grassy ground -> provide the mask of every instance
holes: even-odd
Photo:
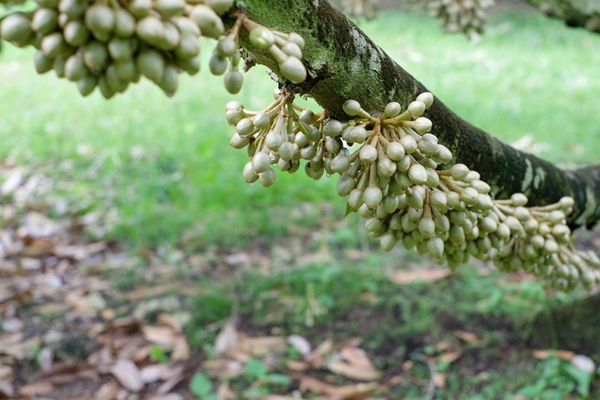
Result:
[[[5,47],[0,55],[0,160],[9,157],[23,163],[70,159],[69,176],[79,184],[65,196],[82,199],[86,208],[100,208],[106,200],[116,205],[119,217],[111,236],[135,249],[174,245],[191,252],[215,247],[224,252],[259,252],[267,258],[269,267],[257,273],[256,263],[217,280],[209,271],[192,277],[183,264],[174,279],[196,280],[204,295],[187,300],[194,317],[186,329],[194,346],[210,356],[214,335],[206,326],[228,317],[237,303],[242,329],[259,334],[282,332],[304,333],[316,345],[329,336],[339,340],[359,335],[378,366],[388,376],[400,373],[401,363],[412,360],[417,364],[409,373],[417,380],[429,380],[427,366],[416,361],[419,354],[435,355],[437,344],[448,339],[456,328],[473,332],[482,339],[477,345],[467,346],[464,355],[454,364],[436,366],[447,375],[447,390],[438,394],[439,399],[503,399],[532,384],[538,398],[577,398],[577,380],[554,364],[533,361],[526,339],[532,313],[582,295],[548,295],[539,284],[526,280],[511,280],[493,272],[483,277],[473,266],[432,285],[419,284],[399,287],[387,279],[388,270],[427,262],[400,251],[383,256],[372,243],[362,238],[355,215],[342,220],[345,202],[335,196],[334,181],[325,179],[316,183],[301,174],[280,174],[273,188],[245,185],[240,172],[247,159],[227,144],[232,131],[224,121],[223,106],[232,96],[225,94],[220,80],[204,71],[194,78],[182,77],[181,88],[173,99],[166,98],[159,89],[145,82],[107,103],[97,93],[82,101],[72,83],[34,74],[32,52]],[[419,13],[389,12],[360,26],[395,59],[464,118],[509,142],[531,135],[534,149],[547,159],[567,166],[596,161],[600,145],[595,128],[600,125],[597,70],[600,38],[583,30],[567,29],[561,23],[519,10],[503,12],[490,20],[487,33],[479,43],[468,42],[464,37],[443,35],[436,22]],[[262,69],[257,68],[248,73],[242,94],[234,97],[250,108],[259,109],[267,103],[273,86]],[[128,290],[145,283],[140,266],[115,276],[115,284]],[[423,399],[425,388],[416,384],[397,387],[392,398]],[[361,248],[360,257],[345,257],[345,250]],[[328,255],[312,263],[305,260],[316,253]],[[311,308],[311,297],[317,298],[321,313]],[[287,240],[302,234],[305,240]]]

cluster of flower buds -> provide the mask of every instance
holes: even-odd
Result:
[[[366,230],[375,238],[379,238],[383,249],[389,251],[400,241],[405,248],[432,256],[438,263],[446,263],[453,270],[473,257],[491,261],[502,271],[522,270],[548,279],[552,286],[567,291],[581,281],[588,288],[600,281],[600,260],[594,254],[577,251],[572,247],[570,231],[564,219],[572,210],[573,200],[567,196],[554,205],[526,208],[527,197],[519,192],[507,200],[494,200],[490,195],[490,186],[464,164],[455,164],[445,169],[437,169],[452,162],[452,153],[431,134],[432,122],[422,115],[434,102],[432,93],[421,93],[405,110],[396,102],[389,103],[379,117],[371,116],[354,100],[345,101],[342,109],[353,119],[343,122],[329,118],[322,112],[316,114],[293,103],[292,96],[276,91],[276,100],[265,109],[258,112],[246,111],[239,102],[231,102],[227,107],[227,121],[237,129],[230,144],[237,149],[247,147],[251,161],[244,166],[243,176],[250,184],[259,179],[266,187],[274,183],[276,174],[271,165],[277,164],[281,171],[296,172],[302,159],[307,160],[305,171],[311,178],[318,179],[325,173],[340,175],[337,185],[338,195],[348,198],[348,207],[366,219]]]
[[[428,3],[429,14],[440,19],[442,25],[447,32],[463,32],[472,37],[483,32],[486,14],[486,10],[494,4],[494,0],[433,0]]]
[[[224,85],[227,91],[232,94],[236,94],[241,90],[243,83],[243,76],[239,69],[240,55],[237,40],[237,36],[240,25],[241,19],[238,20],[234,27],[228,35],[219,38],[209,62],[209,67],[212,74],[219,76],[224,74]]]
[[[302,54],[305,44],[304,39],[296,33],[284,33],[261,26],[251,21],[247,21],[246,25],[250,33],[249,38],[251,44],[262,50],[267,50],[278,64],[281,75],[296,85],[306,80],[307,72],[305,67],[302,62]]]
[[[574,202],[571,197],[564,197],[557,203],[541,207],[525,207],[528,197],[517,193],[507,200],[495,200],[494,209],[488,213],[485,227],[489,230],[491,240],[502,244],[495,246],[486,253],[473,248],[467,250],[480,259],[491,260],[502,271],[512,272],[521,269],[528,273],[547,278],[553,287],[563,290],[571,290],[580,280],[588,289],[600,280],[600,273],[596,270],[600,265],[600,260],[593,252],[582,252],[574,249],[571,242],[571,232],[566,223],[566,216],[571,213]],[[498,239],[501,230],[504,230],[503,240]],[[510,236],[505,235],[510,231]],[[496,230],[490,229],[496,226]]]
[[[54,69],[58,76],[76,82],[82,95],[87,97],[97,86],[106,99],[126,90],[130,83],[137,83],[143,75],[156,84],[168,95],[173,95],[178,87],[178,74],[183,71],[193,76],[200,71],[200,36],[219,39],[209,64],[211,72],[217,75],[225,74],[225,87],[232,94],[238,93],[242,87],[243,76],[238,69],[240,58],[237,36],[241,25],[250,31],[250,41],[257,46],[266,46],[280,66],[281,74],[295,84],[306,79],[306,70],[301,60],[304,40],[295,33],[286,34],[270,30],[247,19],[243,13],[236,12],[237,21],[227,35],[220,15],[233,8],[234,0],[130,0],[114,1],[94,0],[36,0],[39,7],[31,13],[15,12],[5,17],[0,26],[0,36],[18,47],[33,45],[38,49],[34,59],[36,69],[40,75]]]
[[[272,30],[246,18],[244,15],[240,15],[234,26],[227,35],[220,38],[213,52],[209,65],[211,72],[215,75],[224,75],[225,88],[234,95],[240,91],[243,83],[243,76],[239,71],[240,56],[238,42],[238,34],[241,26],[248,30],[251,44],[259,48],[268,50],[272,57],[278,62],[281,75],[293,83],[299,83],[305,81],[307,74],[306,69],[301,61],[303,48],[305,43],[301,36],[295,33],[288,34]]]
[[[104,97],[109,98],[126,90],[130,83],[138,82],[143,75],[159,86],[170,96],[176,91],[178,84],[178,73],[182,70],[194,75],[200,70],[200,34],[211,37],[223,34],[223,24],[217,12],[224,12],[233,5],[233,0],[197,2],[190,4],[183,0],[134,0],[121,4],[114,2],[67,0],[37,0],[39,7],[33,13],[12,13],[3,20],[1,28],[2,38],[18,46],[34,45],[38,50],[35,56],[35,67],[40,74],[54,69],[59,77],[64,77],[77,83],[82,96],[87,96],[98,86]]]
[[[319,127],[319,120],[323,119],[322,115],[315,115],[312,111],[303,109],[294,103],[286,94],[276,89],[274,95],[275,101],[263,110],[257,112],[244,109],[242,104],[236,101],[229,102],[226,107],[226,115],[228,123],[235,127],[236,132],[231,139],[230,143],[232,147],[239,149],[247,147],[248,154],[251,159],[245,166],[243,172],[244,179],[249,183],[253,183],[258,180],[265,186],[270,186],[275,182],[276,174],[271,165],[276,165],[282,171],[293,173],[297,171],[300,166],[300,159],[309,161],[306,165],[306,173],[314,179],[318,179],[324,174],[324,166],[323,157],[328,157],[331,152],[339,152],[341,145],[341,140],[334,141],[327,146],[323,145],[323,135]]]
[[[367,19],[372,19],[376,16],[376,12],[378,5],[378,0],[343,0],[341,7],[344,13],[353,16],[360,17],[364,17]]]

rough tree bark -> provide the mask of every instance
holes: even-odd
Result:
[[[246,0],[237,2],[237,7],[244,8],[251,19],[261,24],[287,32],[294,31],[302,35],[306,42],[303,60],[309,71],[309,79],[301,85],[295,87],[296,92],[313,98],[324,108],[339,118],[344,118],[342,104],[349,99],[355,99],[370,113],[379,114],[390,101],[396,101],[405,106],[419,94],[428,90],[394,61],[353,23],[325,0]],[[434,124],[433,133],[453,152],[456,162],[461,162],[480,173],[483,179],[492,186],[492,194],[498,198],[505,198],[516,192],[525,193],[530,199],[530,205],[543,205],[555,202],[561,197],[567,195],[575,199],[574,211],[569,220],[571,227],[590,226],[600,220],[600,166],[569,171],[562,170],[532,155],[513,149],[457,116],[438,99],[426,114]],[[267,53],[259,51],[246,42],[245,46],[257,61],[277,71],[277,66]]]
[[[593,32],[600,33],[600,2],[597,0],[523,0],[535,7],[537,7],[548,16],[564,20],[567,25],[577,27],[583,27]]]

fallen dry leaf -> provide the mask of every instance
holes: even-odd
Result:
[[[292,360],[286,360],[286,367],[291,370],[294,371],[302,371],[306,370],[310,368],[309,364],[305,362]]]
[[[548,358],[552,355],[564,360],[570,361],[575,354],[574,352],[565,350],[537,350],[533,352],[533,357],[537,359],[544,360]]]
[[[155,364],[144,367],[140,371],[140,376],[142,381],[146,384],[152,383],[156,382],[160,380],[165,380],[169,378],[171,374],[172,369],[170,366],[163,364]]]
[[[379,379],[383,375],[379,372],[372,368],[358,367],[344,362],[338,361],[328,362],[327,367],[328,369],[333,372],[355,380],[366,381],[371,381]]]
[[[357,385],[355,392],[343,395],[332,396],[331,400],[364,400],[368,399],[377,400],[386,400],[384,399],[374,399],[370,397],[378,387],[376,386],[368,386],[364,384],[362,385]]]
[[[41,371],[44,372],[50,371],[52,369],[53,359],[54,357],[53,352],[51,347],[47,346],[40,351],[40,352],[37,358],[37,360],[40,366]]]
[[[590,357],[583,355],[574,355],[570,360],[572,365],[581,370],[587,372],[592,373],[596,370],[596,366],[594,362]]]
[[[23,181],[24,175],[22,169],[15,169],[4,182],[0,186],[0,195],[5,196],[11,193],[21,185]]]
[[[293,334],[287,337],[287,343],[291,345],[299,351],[301,355],[305,356],[309,354],[311,351],[311,346],[307,339],[301,336],[294,334]]]
[[[143,326],[142,329],[145,339],[152,343],[154,343],[169,349],[173,348],[177,337],[176,335],[170,327],[162,326]]]
[[[230,389],[227,383],[221,383],[217,391],[217,395],[219,400],[235,400],[236,397],[234,392]]]
[[[385,390],[388,390],[393,387],[397,385],[402,385],[406,384],[407,380],[405,376],[398,375],[391,378],[386,382],[384,386],[383,386]]]
[[[344,340],[337,345],[337,348],[340,349],[348,347],[352,348],[355,347],[359,347],[362,343],[364,339],[361,337],[351,337]]]
[[[12,397],[14,394],[14,390],[13,386],[10,382],[3,380],[0,379],[0,395],[1,395],[8,398]]]
[[[94,395],[94,400],[115,400],[117,397],[119,391],[119,387],[118,383],[114,380],[110,380],[104,384],[98,389]]]
[[[316,348],[312,353],[305,357],[305,361],[315,367],[320,367],[324,362],[324,356],[332,351],[333,347],[333,343],[331,340],[327,339]]]
[[[186,337],[181,335],[176,338],[175,343],[173,347],[173,351],[171,355],[171,361],[184,361],[190,358],[190,349]]]
[[[130,360],[120,359],[113,365],[110,371],[115,377],[123,387],[132,392],[138,393],[144,386],[140,373],[136,365]]]
[[[238,333],[233,319],[229,319],[225,324],[217,336],[215,340],[215,354],[217,355],[225,353],[231,350],[238,349],[240,345]]]
[[[453,333],[455,336],[469,343],[476,343],[480,340],[477,335],[476,335],[472,333],[460,330],[455,330]]]
[[[388,274],[388,279],[394,283],[402,285],[405,284],[409,284],[417,282],[422,282],[429,283],[437,281],[442,279],[450,275],[451,271],[448,269],[440,270],[442,269],[423,269],[419,270],[415,270],[409,271],[403,270],[397,271],[389,275]]]
[[[178,334],[182,332],[182,327],[180,323],[176,320],[176,318],[169,314],[164,313],[160,313],[157,317],[157,322],[172,329],[174,333]]]
[[[0,364],[0,380],[12,380],[13,376],[13,369],[9,366]]]
[[[206,361],[201,365],[207,372],[211,376],[221,379],[233,378],[242,374],[244,370],[242,362],[235,360],[215,359],[217,360],[212,360]]]
[[[240,334],[240,350],[255,357],[261,357],[268,354],[279,353],[285,351],[286,345],[286,341],[284,337],[277,336],[261,337],[255,337],[257,338],[250,337]]]
[[[21,251],[21,255],[25,257],[41,257],[52,253],[54,246],[53,242],[51,240],[44,238],[32,238],[28,240],[25,240],[25,247]]]
[[[443,340],[435,344],[435,350],[438,352],[446,352],[453,347],[453,342],[449,340]]]
[[[14,333],[10,334],[0,335],[0,353],[2,353],[4,349],[5,350],[6,350],[11,346],[17,345],[18,343],[22,342],[23,338],[23,333],[19,332],[18,333]]]
[[[1,327],[3,331],[10,333],[14,333],[18,332],[22,330],[24,325],[22,321],[17,318],[10,318],[2,321],[2,323]]]
[[[170,393],[168,394],[151,396],[146,398],[148,400],[182,400],[185,398],[184,397],[176,393]]]
[[[104,309],[100,311],[100,316],[103,320],[108,321],[112,320],[116,317],[116,313],[114,310],[110,309]]]
[[[412,360],[408,360],[402,365],[402,369],[405,373],[414,367],[414,362]]]
[[[435,364],[442,362],[452,363],[458,360],[463,355],[462,351],[456,351],[454,352],[448,352],[440,355],[432,359]]]
[[[373,370],[375,369],[371,361],[364,350],[359,348],[343,348],[340,352],[341,357],[355,367]]]
[[[156,393],[159,394],[163,394],[163,395],[168,393],[179,383],[186,377],[184,373],[184,367],[180,365],[174,368],[173,368],[171,377],[157,388]]]
[[[31,384],[22,387],[18,390],[19,395],[26,397],[33,397],[42,395],[50,393],[53,389],[52,383],[48,382],[40,382]]]
[[[363,394],[369,394],[376,390],[379,386],[377,383],[362,384],[341,386],[337,386],[306,376],[299,376],[300,386],[300,391],[305,392],[310,392],[318,394],[325,394],[331,396],[335,396],[335,399],[350,399],[352,395]]]
[[[310,392],[318,394],[337,395],[341,395],[351,393],[355,390],[355,385],[347,386],[336,386],[311,377],[306,376],[302,376],[299,378],[300,384],[300,392]]]
[[[446,387],[446,375],[443,373],[436,372],[433,377],[433,381],[434,381],[436,387],[443,389]]]

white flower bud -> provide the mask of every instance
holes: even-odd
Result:
[[[293,56],[289,56],[289,57],[279,65],[280,70],[282,75],[286,78],[293,83],[297,84],[305,81],[307,76],[307,72],[305,67],[300,59]]]
[[[258,174],[262,173],[266,171],[270,168],[271,162],[269,155],[263,152],[257,152],[252,159],[252,165],[256,173]]]
[[[364,204],[363,197],[363,192],[364,191],[358,188],[354,188],[350,193],[348,197],[348,204],[352,210],[356,211]]]
[[[402,109],[399,103],[395,102],[391,102],[386,105],[384,112],[384,117],[392,118],[398,116],[400,113]]]
[[[524,206],[527,204],[528,200],[526,196],[524,194],[520,193],[514,193],[511,197],[512,202],[515,207],[520,206]]]
[[[390,142],[386,149],[386,154],[389,158],[390,159],[394,161],[398,161],[402,159],[403,158],[405,154],[405,150],[403,146],[398,142]]]
[[[378,160],[377,165],[377,169],[378,173],[385,177],[389,178],[393,176],[397,169],[397,165],[392,161],[388,158],[386,157]]]
[[[343,127],[341,122],[336,120],[330,119],[330,120],[326,122],[323,128],[323,134],[326,136],[330,137],[334,137],[338,136],[342,134]]]
[[[460,181],[464,179],[468,175],[469,171],[468,167],[463,164],[459,163],[454,165],[451,168],[451,175],[454,180]]]
[[[414,124],[414,128],[417,133],[422,134],[426,133],[430,131],[432,127],[432,123],[428,118],[422,117],[420,117],[416,119]]]
[[[566,196],[564,197],[562,197],[559,202],[561,207],[564,208],[569,208],[574,206],[574,199],[570,197]]]
[[[406,153],[410,154],[416,151],[418,147],[418,145],[415,139],[411,136],[410,135],[406,135],[400,139],[400,142],[404,148]]]
[[[243,109],[243,105],[241,102],[237,101],[229,101],[226,105],[226,110],[239,111]]]
[[[359,156],[362,162],[367,163],[365,164],[370,164],[376,161],[378,156],[377,151],[374,146],[368,144],[363,146],[360,150]]]
[[[337,190],[339,196],[343,197],[347,196],[356,185],[355,179],[347,175],[341,175],[338,181],[336,186]]]
[[[364,127],[360,126],[355,126],[350,129],[347,136],[347,141],[353,143],[362,143],[366,140],[367,136],[367,133]]]
[[[410,168],[408,172],[409,177],[414,183],[418,185],[422,185],[426,183],[428,178],[428,175],[426,170],[422,165],[418,164],[413,164]]]
[[[439,148],[437,144],[431,141],[426,139],[423,139],[419,141],[418,146],[419,151],[423,154],[427,156],[432,156],[438,153],[439,152]]]
[[[258,178],[258,176],[254,170],[253,165],[252,167],[252,162],[249,162],[245,164],[243,171],[243,176],[245,180],[248,184],[251,184],[255,182]]]
[[[239,121],[236,125],[236,131],[242,136],[247,136],[253,134],[255,130],[255,126],[250,118],[243,118],[243,119]]]
[[[408,105],[407,109],[409,113],[413,118],[417,118],[421,116],[424,112],[426,108],[426,104],[421,101],[417,100],[412,102]]]
[[[446,164],[450,162],[452,160],[453,156],[451,152],[446,146],[438,144],[438,153],[433,156],[433,160],[441,164]]]
[[[244,137],[240,136],[237,132],[232,137],[230,141],[230,145],[234,148],[237,149],[241,149],[249,144],[249,140],[248,137]]]
[[[426,108],[428,108],[433,104],[434,98],[433,94],[429,92],[425,92],[418,95],[417,100],[422,102],[425,104]]]
[[[275,42],[275,37],[273,33],[269,29],[262,27],[259,27],[252,29],[249,36],[250,42],[255,46],[261,49],[267,49],[271,47]]]
[[[276,179],[276,174],[274,170],[271,168],[269,168],[264,172],[258,175],[261,183],[264,187],[268,187],[274,184],[274,183]]]
[[[363,199],[365,204],[371,209],[376,208],[381,202],[383,198],[383,194],[380,188],[376,186],[369,186],[364,192]]]

